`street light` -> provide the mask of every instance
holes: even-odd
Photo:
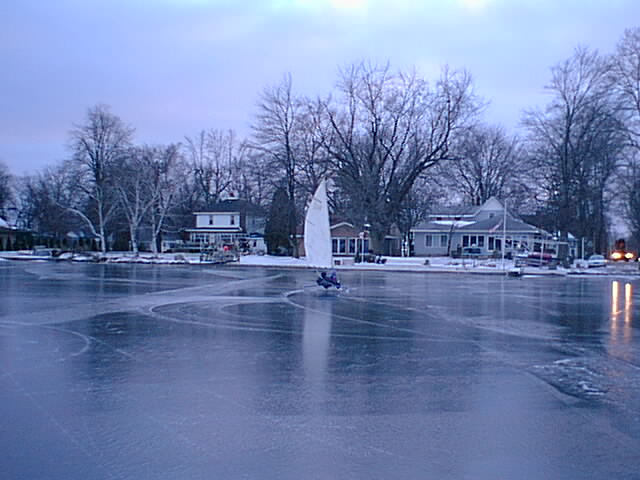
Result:
[[[364,262],[365,257],[364,256],[365,252],[364,251],[364,245],[365,239],[368,239],[371,226],[370,224],[365,222],[363,226],[363,230],[360,235],[361,239],[360,252],[360,263]]]

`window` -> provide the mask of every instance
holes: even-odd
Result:
[[[462,244],[463,248],[466,247],[470,246],[469,237],[469,235],[463,235],[462,239],[463,243]]]
[[[356,252],[356,239],[354,238],[350,238],[348,242],[348,253],[353,254],[357,253]]]
[[[236,216],[232,215],[230,217],[230,225],[235,225],[235,217]]]
[[[480,247],[484,247],[485,242],[485,238],[482,234],[481,236],[478,236],[478,241],[477,246]]]
[[[346,239],[342,238],[340,239],[339,240],[339,253],[343,254],[346,253],[346,248],[347,242],[346,244]]]
[[[495,248],[494,242],[494,238],[493,236],[489,236],[488,239],[488,250],[494,250]]]
[[[433,236],[429,234],[426,234],[425,237],[425,247],[427,247],[428,248],[433,246]]]
[[[447,247],[448,245],[448,235],[445,234],[440,236],[440,246],[443,247]]]
[[[338,239],[334,239],[336,238],[332,239],[332,252],[335,253],[333,254],[338,253]]]
[[[215,216],[211,215],[209,217],[209,225],[214,225],[214,217]]]
[[[470,235],[470,246],[477,246],[477,237],[476,235],[472,235],[471,237]]]
[[[208,243],[209,237],[208,239],[208,234],[204,233],[192,233],[191,238],[192,242],[201,244],[206,243]]]

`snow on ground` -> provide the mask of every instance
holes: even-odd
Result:
[[[385,257],[385,264],[369,263],[355,263],[351,257],[336,257],[336,270],[372,270],[395,271],[430,272],[454,272],[477,273],[506,273],[513,268],[513,261],[505,260],[503,265],[501,260],[486,260],[454,259],[447,257],[431,257],[427,258],[419,257]],[[287,257],[249,255],[240,257],[240,265],[252,265],[309,268],[304,258],[298,259]],[[561,273],[557,271],[545,270],[545,273]]]
[[[621,265],[613,264],[603,268],[581,268],[577,265],[569,269],[559,267],[555,269],[531,267],[516,269],[512,260],[491,259],[455,259],[448,257],[385,257],[385,264],[367,263],[354,263],[353,257],[336,257],[336,269],[428,272],[446,272],[504,274],[514,271],[527,275],[621,275],[640,275],[638,263],[632,263]],[[109,252],[106,256],[106,261],[110,263],[179,264],[201,265],[213,263],[202,258],[199,253],[167,253],[154,255],[149,253],[142,253],[136,256],[129,252]],[[284,256],[256,255],[244,255],[230,265],[255,266],[266,266],[286,268],[310,268],[305,258],[296,258]],[[0,259],[27,260],[40,260],[53,259],[50,257],[33,255],[29,250],[18,252],[0,252]],[[64,253],[58,260],[77,261],[95,261],[94,254],[84,255]]]
[[[305,258],[296,258],[284,256],[258,255],[245,255],[240,257],[240,264],[243,265],[276,266],[285,267],[308,267],[308,265]]]

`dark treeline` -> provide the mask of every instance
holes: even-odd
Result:
[[[597,252],[608,248],[611,217],[625,218],[635,238],[640,240],[640,27],[625,31],[614,52],[603,54],[586,47],[577,47],[572,56],[552,67],[547,86],[548,103],[524,111],[520,137],[483,120],[484,100],[476,95],[470,73],[443,67],[439,78],[428,81],[413,71],[396,72],[388,65],[355,64],[340,70],[334,89],[325,97],[308,98],[295,93],[290,75],[261,92],[248,138],[240,138],[231,130],[205,129],[176,143],[163,145],[137,145],[133,129],[105,105],[95,105],[69,133],[70,158],[25,178],[13,178],[5,165],[0,164],[0,216],[14,208],[20,226],[60,237],[73,230],[85,230],[97,239],[103,251],[115,232],[125,232],[130,248],[137,253],[141,229],[149,233],[153,251],[161,234],[192,226],[192,212],[202,210],[229,196],[245,199],[268,209],[277,198],[279,220],[290,240],[301,222],[306,202],[323,176],[330,178],[332,213],[358,226],[370,224],[372,249],[380,250],[384,237],[394,225],[404,234],[424,217],[434,203],[481,203],[494,196],[507,202],[510,210],[526,216],[547,230],[586,238]],[[295,242],[289,242],[294,255]]]

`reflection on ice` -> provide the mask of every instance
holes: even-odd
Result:
[[[625,283],[624,288],[624,295],[621,291],[621,282],[615,279],[611,284],[611,313],[610,317],[611,339],[611,344],[627,344],[631,341],[632,335],[633,305],[633,284],[629,282]]]
[[[332,305],[328,302],[317,302],[313,308],[305,308],[304,313],[303,344],[304,369],[306,377],[312,386],[322,385],[326,374],[330,344],[331,324],[331,313],[329,307]]]

